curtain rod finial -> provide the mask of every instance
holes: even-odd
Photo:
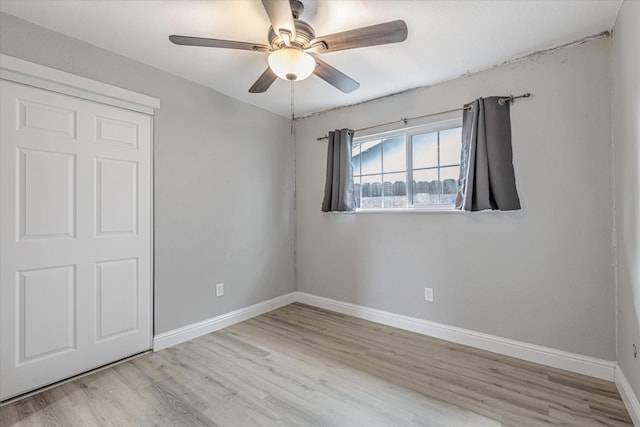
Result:
[[[498,104],[502,106],[509,102],[513,102],[514,98],[515,97],[511,94],[507,97],[503,97],[498,99]]]

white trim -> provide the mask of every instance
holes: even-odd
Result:
[[[155,335],[153,349],[158,351],[241,322],[295,302],[298,302],[390,326],[496,353],[572,372],[612,381],[617,377],[616,362],[595,358],[469,330],[344,302],[297,291],[247,307],[160,334]]]
[[[361,140],[366,139],[388,138],[394,136],[405,134],[411,134],[424,133],[447,129],[449,126],[456,127],[462,126],[462,107],[459,108],[441,112],[429,114],[423,117],[406,119],[414,123],[411,125],[405,124],[405,119],[400,119],[396,122],[391,122],[386,124],[368,127],[364,130],[354,130],[354,143],[361,143]]]
[[[466,212],[455,208],[455,205],[445,205],[447,208],[439,207],[419,207],[397,208],[357,208],[355,212],[357,214],[390,214],[394,213],[409,214],[421,214],[426,213],[449,214],[453,213],[458,214]],[[343,213],[341,212],[330,212],[333,213]],[[498,211],[502,213],[507,211]]]
[[[615,371],[615,382],[622,399],[635,427],[640,427],[640,402],[638,398],[635,394],[630,384],[626,378],[620,366],[618,364]]]
[[[155,109],[160,108],[160,100],[150,96],[131,91],[76,75],[6,55],[0,53],[0,78],[11,81],[89,100],[109,105],[153,115]]]
[[[233,325],[290,304],[296,302],[296,293],[292,292],[275,298],[211,318],[166,332],[154,335],[153,350],[155,352]]]
[[[150,219],[149,230],[150,241],[149,254],[149,265],[150,295],[150,311],[149,309],[150,333],[148,339],[148,350],[152,349],[155,325],[155,237],[155,172],[154,168],[155,138],[155,130],[154,116],[150,116],[150,150],[149,154],[150,192],[149,196],[150,200],[149,221]]]
[[[465,345],[532,362],[572,372],[586,375],[610,381],[614,381],[615,362],[590,357],[568,352],[491,335],[474,331],[366,307],[301,292],[297,292],[296,301],[306,304],[375,322]]]

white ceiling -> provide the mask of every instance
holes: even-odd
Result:
[[[546,49],[612,29],[622,0],[480,0],[476,1],[374,0],[303,0],[306,9],[300,18],[313,26],[318,36],[397,19],[405,20],[410,31],[404,43],[323,54],[322,59],[361,83],[360,89],[345,95],[316,76],[295,84],[295,116],[301,116],[439,82],[484,69],[538,50]],[[267,54],[248,51],[179,46],[169,43],[168,35],[175,34],[235,40],[267,44],[268,18],[260,0],[178,0],[0,0],[0,10],[204,85],[235,98],[285,116],[290,115],[290,83],[278,79],[265,94],[249,94],[248,89],[267,66]]]

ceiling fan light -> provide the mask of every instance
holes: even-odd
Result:
[[[268,62],[271,69],[277,76],[285,80],[298,81],[305,79],[312,74],[316,66],[314,58],[307,53],[299,49],[286,47],[271,53],[268,58]]]

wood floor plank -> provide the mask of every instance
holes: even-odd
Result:
[[[317,353],[312,355],[299,352],[296,347],[285,343],[278,343],[276,337],[263,334],[255,335],[249,334],[250,339],[255,342],[263,341],[275,345],[281,345],[288,349],[286,355],[280,355],[279,360],[291,369],[294,366],[299,365],[302,370],[308,370],[309,363],[316,367],[314,375],[317,379],[317,387],[319,391],[337,395],[371,411],[381,411],[385,414],[396,412],[401,419],[412,419],[409,415],[422,411],[427,412],[429,408],[428,401],[425,396],[410,392],[391,383],[379,380],[375,376],[363,373],[361,370],[349,369],[343,365],[338,365],[334,367],[324,364],[322,359],[317,357]],[[430,405],[431,409],[437,408],[439,412],[444,412],[445,406],[440,402]],[[238,330],[234,328],[233,334],[238,336]]]
[[[452,427],[605,426],[616,427],[633,426],[613,383],[523,361],[296,303],[219,331],[159,352],[143,356],[64,384],[0,408],[0,427],[53,426],[292,426],[407,427],[411,426]]]
[[[519,394],[531,394],[552,401],[557,404],[565,404],[569,410],[586,412],[589,402],[599,405],[611,404],[610,408],[615,407],[622,410],[622,415],[627,416],[613,383],[603,381],[598,379],[578,376],[578,380],[581,385],[574,388],[568,387],[557,387],[557,385],[576,381],[576,375],[551,368],[543,368],[538,365],[513,359],[506,359],[501,356],[462,346],[458,346],[447,343],[443,347],[452,346],[451,351],[469,350],[474,357],[485,356],[496,360],[491,364],[498,365],[490,370],[497,372],[515,361],[520,368],[532,368],[538,371],[542,368],[550,373],[546,375],[538,375],[532,379],[537,382],[536,387],[531,387],[528,380],[525,387],[520,387]],[[469,360],[464,361],[472,367],[472,371],[464,367],[458,366],[456,374],[462,376],[476,376],[473,371],[482,371],[478,367],[478,362],[473,363]],[[449,354],[446,358],[446,364],[452,367],[460,357]],[[522,369],[514,375],[509,377],[509,383],[520,383],[517,377],[522,375]],[[437,359],[441,353],[429,351],[429,359]],[[580,388],[589,387],[589,394],[582,393]],[[495,378],[485,379],[488,384],[495,382]],[[497,382],[498,387],[509,387],[504,383]],[[390,344],[392,340],[391,335],[386,335]],[[310,322],[301,322],[307,327]],[[549,381],[549,377],[554,377],[553,381]],[[377,329],[386,327],[380,325]],[[595,395],[596,400],[590,399]],[[428,361],[425,365],[432,365]]]
[[[365,370],[382,377],[391,382],[398,382],[402,386],[411,388],[431,397],[438,398],[444,395],[457,397],[457,403],[486,416],[499,417],[497,413],[491,412],[493,408],[504,406],[506,402],[489,395],[481,395],[470,390],[462,377],[456,376],[455,383],[450,382],[445,378],[440,378],[433,372],[429,374],[422,372],[422,376],[416,375],[416,369],[407,370],[406,366],[394,364],[378,360],[374,357],[363,357],[362,349],[358,349],[354,352],[350,351],[343,341],[330,337],[325,340],[307,327],[298,326],[294,323],[287,324],[285,328],[285,322],[279,322],[279,329],[287,329],[291,337],[293,328],[302,329],[297,335],[304,341],[313,342],[317,349],[331,359],[350,366],[355,369]],[[537,414],[529,412],[529,416],[536,419],[545,418],[546,407]],[[518,412],[526,411],[525,407],[514,406],[513,411]],[[267,324],[262,324],[261,328],[269,330],[273,328]],[[480,395],[482,400],[477,399]]]

